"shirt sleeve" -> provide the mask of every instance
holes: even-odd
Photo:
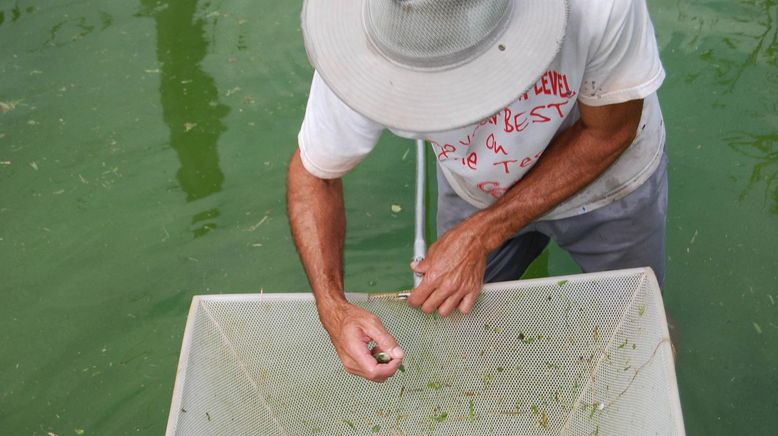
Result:
[[[665,79],[665,72],[661,63],[656,39],[645,0],[613,0],[610,5],[610,11],[597,11],[609,14],[599,42],[594,41],[594,50],[590,52],[583,79],[579,100],[586,105],[599,106],[624,102],[644,98],[657,90]]]
[[[298,144],[303,165],[312,174],[320,178],[331,179],[342,177],[364,159],[375,146],[384,127],[354,111],[339,99],[318,74],[314,73],[305,115],[298,137]]]

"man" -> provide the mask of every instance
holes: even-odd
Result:
[[[655,92],[665,78],[649,16],[644,0],[369,0],[308,0],[302,14],[306,50],[316,70],[296,152],[289,165],[288,208],[295,241],[316,299],[320,317],[347,371],[380,382],[396,373],[404,352],[375,316],[347,302],[343,295],[343,253],[345,226],[341,177],[371,151],[385,127],[403,137],[427,139],[438,157],[438,241],[430,247],[427,258],[411,268],[425,277],[409,299],[409,305],[446,316],[457,310],[466,314],[472,309],[484,282],[517,279],[553,237],[588,272],[650,265],[663,280],[666,201],[666,165],[663,122]],[[367,349],[371,339],[394,360],[379,365]]]

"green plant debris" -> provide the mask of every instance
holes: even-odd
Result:
[[[547,361],[546,363],[546,367],[550,369],[560,369],[558,365],[552,363]]]
[[[539,420],[539,423],[542,428],[547,429],[548,429],[549,425],[549,418],[546,412],[544,411],[543,411]]]
[[[628,343],[628,339],[625,339],[624,343],[623,343],[617,347],[620,349],[623,349]]]
[[[634,342],[632,345],[632,349],[635,350],[636,349],[636,345]]]
[[[599,342],[600,336],[600,329],[599,325],[596,325],[593,330],[593,337],[595,342]]]
[[[762,334],[762,330],[759,324],[755,322],[752,322],[754,328],[757,333],[758,334]]]
[[[646,307],[645,305],[641,305],[640,307],[639,305],[639,316],[641,316],[642,317],[645,313]]]
[[[502,367],[497,367],[496,370],[498,372],[503,372],[504,370],[504,368]]]
[[[536,340],[541,338],[541,336],[535,337],[525,337],[522,333],[521,335],[520,333],[519,338],[523,344],[529,345],[535,342]]]
[[[75,428],[77,429],[74,429],[75,434],[79,435],[83,435],[85,434],[85,430],[80,428]]]
[[[594,403],[591,408],[591,411],[589,415],[589,419],[591,420],[598,409],[597,407],[597,403]]]
[[[490,373],[486,373],[482,376],[482,380],[484,383],[485,387],[487,387],[491,386],[491,383],[494,379],[494,375]]]
[[[380,425],[374,425],[371,430],[372,430],[373,433],[377,433],[380,432],[381,428]]]
[[[628,367],[625,367],[623,371],[627,371],[632,368],[630,367],[632,366],[626,366]]]
[[[471,399],[469,402],[469,406],[468,419],[471,423],[479,418],[475,415],[474,406],[474,401]]]
[[[597,425],[594,433],[594,436],[598,436],[599,434],[600,429],[599,425]]]
[[[314,427],[313,429],[312,427],[312,433],[321,433],[322,429],[318,427]]]
[[[495,327],[487,323],[488,324],[484,324],[484,330],[487,331],[498,333],[498,334],[503,332],[503,329],[500,327]]]
[[[443,388],[444,386],[443,384],[438,381],[430,381],[429,383],[428,381],[427,387],[434,390],[439,390]]]
[[[407,370],[406,369],[404,365],[405,364],[401,364],[398,369],[399,369],[400,372],[403,373]]]
[[[440,320],[440,316],[437,311],[430,314],[425,314],[427,313],[422,312],[422,316],[427,319],[430,320],[438,321]]]
[[[352,421],[345,419],[343,419],[342,422],[348,426],[351,430],[356,430],[356,426],[355,425]]]
[[[405,386],[403,385],[401,388],[400,393],[398,398],[401,399],[403,398],[405,390]]]
[[[561,287],[568,283],[568,280],[562,280],[557,282],[557,285]]]
[[[207,418],[208,421],[210,422],[212,418],[211,417],[209,413],[210,412],[206,412],[205,414]]]
[[[531,410],[534,415],[540,415],[540,411],[538,406],[534,404],[531,406]]]
[[[448,413],[444,411],[443,412],[437,415],[433,415],[432,418],[435,422],[440,423],[444,422],[447,418],[448,417]]]

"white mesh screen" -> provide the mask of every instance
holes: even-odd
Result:
[[[365,301],[365,296],[350,295],[353,302],[377,314],[405,349],[404,371],[379,385],[345,373],[319,320],[310,294],[211,296],[195,298],[187,327],[167,434],[192,435],[302,435],[306,434],[467,435],[614,435],[637,434],[679,435],[684,432],[667,329],[659,291],[649,269],[623,271],[488,285],[471,315],[440,318],[409,308],[404,301],[386,299]]]
[[[494,33],[498,31],[507,18],[507,12],[512,3],[508,0],[371,0],[366,2],[368,30],[372,40],[396,61],[412,65],[427,66],[435,64],[447,64],[465,60],[472,55],[474,51],[490,41]]]

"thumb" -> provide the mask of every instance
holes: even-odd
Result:
[[[424,274],[426,273],[429,268],[429,264],[426,259],[422,259],[421,261],[415,261],[411,262],[410,266],[413,271],[417,273]]]
[[[377,326],[372,326],[365,332],[376,344],[379,350],[389,353],[393,359],[402,359],[404,356],[404,351],[397,342],[394,337],[385,330],[382,325]]]

